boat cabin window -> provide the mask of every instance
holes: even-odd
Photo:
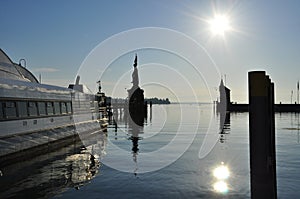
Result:
[[[15,118],[17,117],[16,104],[15,102],[5,102],[5,107],[4,109],[6,118]]]
[[[48,102],[46,103],[47,115],[53,115],[54,113],[54,111],[53,102]]]
[[[4,118],[3,111],[3,104],[4,103],[0,102],[0,119],[3,119]]]
[[[55,115],[60,116],[58,115],[72,114],[72,105],[70,101],[68,102],[47,102],[29,101],[31,102],[25,101],[20,101],[0,101],[0,119],[18,119],[34,117],[40,116]]]
[[[66,102],[61,102],[61,112],[62,114],[66,114],[67,112]]]
[[[67,102],[67,113],[72,113],[72,111],[71,102]]]
[[[46,114],[46,109],[45,102],[38,102],[38,108],[40,117],[41,116],[45,116]]]
[[[61,114],[60,103],[58,102],[54,102],[54,107],[55,113],[56,115],[60,115]]]
[[[28,104],[28,108],[29,116],[37,116],[37,106],[36,102],[29,102]]]
[[[27,117],[28,115],[27,102],[25,101],[19,101],[18,103],[17,101],[18,112],[18,116],[21,117]]]

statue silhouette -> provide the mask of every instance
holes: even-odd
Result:
[[[132,82],[133,84],[131,89],[127,90],[128,94],[128,98],[129,112],[130,119],[134,121],[137,124],[141,126],[142,125],[143,125],[145,115],[144,100],[144,90],[139,87],[139,81],[137,65],[137,54],[135,54],[134,65],[133,63],[134,70],[132,74]]]
[[[133,63],[134,69],[134,70],[132,74],[132,78],[133,88],[138,88],[139,86],[139,79],[138,75],[137,62],[137,53],[135,56],[134,65]]]

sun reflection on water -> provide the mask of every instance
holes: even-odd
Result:
[[[226,182],[222,181],[217,181],[219,182],[214,183],[213,187],[216,192],[223,193],[227,193],[228,191],[228,187]]]
[[[225,180],[229,178],[230,174],[230,172],[227,166],[223,164],[225,163],[223,162],[221,162],[221,165],[217,167],[213,170],[213,176],[218,180],[213,184],[213,188],[215,192],[226,194],[229,190],[227,182]]]

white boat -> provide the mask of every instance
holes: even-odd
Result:
[[[100,130],[99,119],[103,117],[99,111],[99,102],[95,100],[95,95],[84,92],[85,87],[79,83],[79,77],[77,78],[76,83],[68,88],[43,84],[39,83],[36,77],[28,70],[20,64],[14,63],[0,48],[0,157],[21,151],[51,143],[60,140],[72,137],[76,134],[82,134],[89,133]]]

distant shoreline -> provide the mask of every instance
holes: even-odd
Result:
[[[214,104],[211,102],[171,102],[171,104],[188,104],[192,105],[193,104],[204,105],[208,104],[206,105],[210,104]]]
[[[149,104],[151,103],[154,104],[171,104],[171,103],[168,98],[163,99],[159,99],[155,97],[156,98],[145,98],[145,100],[143,100]]]

